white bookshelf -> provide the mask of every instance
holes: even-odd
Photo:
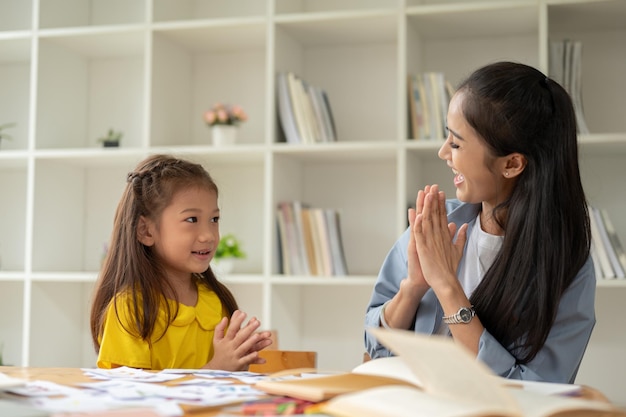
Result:
[[[202,162],[219,183],[223,233],[233,232],[242,238],[248,255],[224,281],[234,290],[243,309],[259,317],[267,328],[278,329],[282,349],[317,350],[320,368],[344,370],[356,366],[362,359],[364,310],[383,257],[406,226],[406,208],[424,184],[437,182],[452,196],[452,174],[436,156],[440,142],[407,140],[406,74],[421,71],[443,71],[453,84],[484,63],[505,59],[521,61],[547,71],[549,40],[569,38],[583,40],[583,105],[591,134],[580,138],[583,179],[590,202],[609,211],[622,240],[626,242],[626,199],[622,197],[626,147],[626,2],[622,0],[138,0],[4,0],[0,2],[0,123],[16,122],[12,141],[0,143],[0,260],[0,335],[6,363],[36,366],[94,366],[88,323],[90,294],[127,172],[149,153],[170,152]],[[279,275],[275,212],[277,201],[298,199],[314,206],[339,209],[349,274],[345,279]],[[274,76],[278,71],[292,71],[328,91],[340,140],[336,143],[300,146],[279,143]],[[626,373],[619,354],[626,349],[626,334],[619,309],[626,294],[626,280],[600,280],[598,284],[598,322],[578,379],[602,390],[612,399],[626,405],[617,375]],[[214,148],[201,114],[216,101],[240,104],[250,115],[233,147]],[[120,149],[102,149],[96,139],[111,128],[125,132]]]

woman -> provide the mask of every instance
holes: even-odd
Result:
[[[447,201],[437,185],[428,186],[418,192],[415,209],[409,210],[409,227],[392,248],[383,264],[366,313],[365,325],[408,329],[427,334],[449,334],[465,346],[497,374],[507,378],[559,382],[573,382],[595,323],[594,303],[595,275],[590,256],[590,233],[587,206],[579,171],[575,115],[570,97],[562,87],[532,67],[517,63],[499,62],[480,68],[462,83],[450,102],[447,119],[448,135],[438,154],[453,171],[457,199]],[[391,354],[366,331],[365,342],[368,353],[374,358]]]

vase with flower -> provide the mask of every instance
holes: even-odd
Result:
[[[247,115],[240,105],[228,105],[220,103],[216,103],[212,108],[204,113],[204,120],[211,130],[212,141],[215,146],[230,145],[236,143],[237,129],[240,124],[248,119]]]

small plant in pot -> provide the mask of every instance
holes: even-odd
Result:
[[[241,243],[234,234],[230,233],[221,237],[220,241],[215,251],[214,260],[214,266],[217,268],[218,272],[228,273],[232,272],[234,265],[234,260],[239,259],[243,259],[246,257],[246,253],[241,248],[242,244]]]
[[[116,131],[112,128],[107,131],[106,136],[100,137],[97,141],[103,144],[103,147],[119,147],[120,142],[123,135],[122,131]]]

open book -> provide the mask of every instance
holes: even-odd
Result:
[[[626,411],[620,411],[608,402],[589,400],[558,395],[549,395],[539,386],[552,384],[526,384],[500,378],[464,348],[448,337],[421,335],[408,331],[378,328],[368,329],[397,356],[393,358],[376,359],[359,366],[349,373],[302,379],[277,381],[265,380],[257,383],[258,388],[272,394],[289,396],[317,401],[330,399],[320,407],[323,413],[340,417],[372,417],[376,416],[405,417],[552,417],[579,416],[626,417]],[[554,384],[556,388],[562,389],[567,384]]]
[[[301,378],[271,379],[260,380],[255,384],[255,388],[274,395],[288,396],[294,398],[315,402],[326,400],[333,398],[339,395],[381,386],[394,385],[407,385],[416,388],[418,387],[410,382],[394,376],[386,376],[384,372],[378,373],[353,373],[309,375]]]

